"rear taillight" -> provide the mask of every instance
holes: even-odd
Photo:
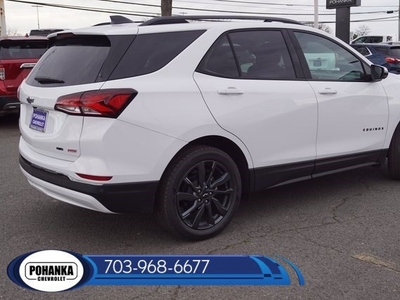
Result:
[[[392,64],[396,63],[400,63],[400,59],[395,58],[391,57],[386,57],[385,59],[387,63],[392,63]]]
[[[5,69],[3,65],[0,65],[0,80],[5,80],[5,74],[6,76],[5,72]]]
[[[90,91],[72,94],[59,97],[53,109],[74,115],[97,116],[114,118],[118,117],[121,113],[134,98],[137,94],[137,91],[130,89],[108,89],[106,90],[102,90]]]

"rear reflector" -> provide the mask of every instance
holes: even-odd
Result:
[[[97,181],[108,181],[112,179],[112,176],[100,176],[90,175],[86,174],[76,173],[79,177],[86,179]]]
[[[66,95],[59,97],[53,109],[74,115],[95,116],[117,118],[127,106],[135,97],[137,95],[137,91],[130,89],[108,89],[102,90],[90,91]]]

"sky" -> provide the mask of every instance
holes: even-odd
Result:
[[[37,0],[21,0],[26,3],[18,2],[19,0],[4,0],[7,31],[11,33],[26,34],[32,29],[43,28],[59,28],[70,29],[91,26],[95,24],[109,21],[109,16],[116,14],[124,15],[133,20],[139,21],[147,19],[151,16],[160,14],[160,0]],[[173,14],[230,14],[227,12],[241,12],[247,14],[270,15],[294,19],[300,21],[314,21],[314,0],[199,0],[195,1],[185,0],[173,0]],[[363,25],[370,29],[370,34],[385,35],[393,35],[398,41],[399,23],[398,19],[400,0],[361,0],[361,7],[351,7],[351,31],[355,31]],[[318,0],[318,19],[331,28],[333,35],[335,32],[335,10],[326,10],[326,0]],[[46,4],[66,6],[91,10],[100,10],[105,12],[84,11],[73,9],[47,6]],[[357,22],[360,20],[368,20],[370,21]]]

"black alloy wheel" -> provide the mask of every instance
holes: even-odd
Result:
[[[231,220],[240,201],[241,187],[240,175],[236,165],[226,153],[218,149],[206,146],[197,146],[187,150],[178,157],[177,161],[167,172],[161,188],[159,208],[159,214],[163,223],[169,231],[187,238],[198,240],[211,237],[221,232]]]

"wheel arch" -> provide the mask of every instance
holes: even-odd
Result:
[[[240,147],[235,143],[231,140],[225,137],[212,135],[214,136],[207,136],[195,139],[187,144],[178,151],[170,161],[162,174],[160,182],[162,182],[167,172],[174,164],[181,153],[185,151],[189,148],[195,146],[200,146],[200,145],[213,147],[225,152],[233,159],[237,166],[241,177],[242,189],[242,200],[247,200],[249,193],[253,190],[254,182],[254,177],[250,168],[247,160],[245,155]],[[157,190],[157,195],[159,194],[160,184]]]

